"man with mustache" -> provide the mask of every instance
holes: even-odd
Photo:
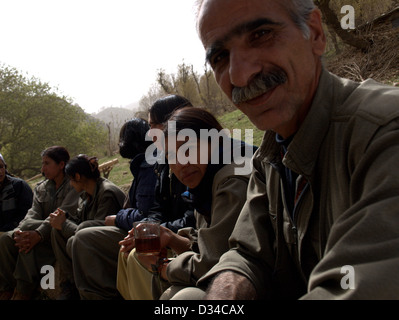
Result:
[[[208,289],[207,299],[397,299],[399,295],[399,213],[399,89],[369,80],[359,83],[337,77],[324,68],[321,60],[326,44],[320,13],[311,0],[203,0],[198,2],[198,31],[206,52],[206,57],[214,72],[218,84],[239,109],[260,129],[265,131],[263,142],[253,159],[253,170],[249,184],[246,202],[230,239],[230,250],[223,255],[218,264],[199,281],[198,285]]]

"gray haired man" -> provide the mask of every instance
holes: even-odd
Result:
[[[218,264],[199,281],[198,285],[208,289],[207,299],[397,299],[399,292],[399,213],[399,89],[382,85],[372,80],[359,83],[340,78],[328,72],[322,65],[321,58],[326,46],[326,40],[321,21],[321,14],[311,0],[203,0],[198,3],[198,31],[206,52],[206,58],[213,69],[219,86],[243,113],[260,129],[265,131],[263,142],[253,159],[253,171],[249,184],[246,202],[230,239],[231,249],[222,256]]]

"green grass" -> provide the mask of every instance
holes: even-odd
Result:
[[[117,158],[119,162],[115,165],[114,166],[109,175],[108,179],[114,183],[119,186],[129,185],[129,187],[131,183],[133,178],[129,167],[129,160],[124,158],[119,155],[121,154],[117,154],[115,155],[110,157],[106,157],[99,160],[99,164],[102,165],[101,164],[112,160]]]
[[[250,121],[245,114],[238,110],[231,112],[217,118],[223,127],[231,130],[234,129],[241,129],[241,139],[244,140],[245,138],[245,129],[253,129],[253,145],[259,146],[262,140],[264,132],[256,128]]]

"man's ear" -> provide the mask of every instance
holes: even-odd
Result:
[[[316,55],[321,57],[324,53],[326,46],[326,38],[322,24],[322,18],[321,20],[322,15],[319,9],[314,9],[311,13],[310,15],[307,23],[310,31],[310,41],[312,41],[313,53]]]

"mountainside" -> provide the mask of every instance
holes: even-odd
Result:
[[[131,109],[116,107],[109,107],[97,113],[95,113],[91,114],[91,116],[104,122],[105,123],[112,123],[115,125],[122,124],[128,120],[134,117],[134,111]]]

